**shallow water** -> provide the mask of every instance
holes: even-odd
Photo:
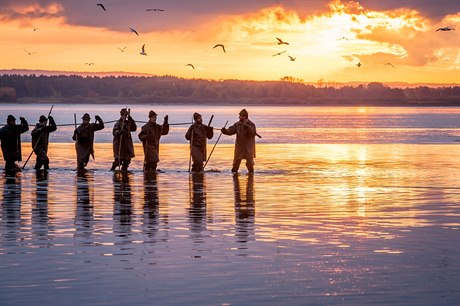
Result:
[[[430,108],[410,107],[276,107],[253,106],[247,108],[251,119],[257,126],[258,133],[263,137],[257,143],[315,143],[326,144],[337,143],[344,144],[395,143],[402,144],[437,143],[456,144],[460,143],[460,107],[434,107]],[[93,121],[95,115],[100,115],[106,123],[106,128],[95,135],[95,142],[106,143],[112,141],[113,120],[119,119],[119,110],[127,105],[64,105],[56,104],[53,109],[52,113],[58,125],[62,125],[50,136],[51,142],[70,143],[74,128],[74,113],[77,117],[77,124],[81,123],[81,117],[85,112],[89,113]],[[142,126],[147,119],[148,110],[153,109],[158,113],[158,121],[161,125],[164,115],[169,115],[169,122],[173,124],[191,122],[192,115],[196,110],[203,115],[203,122],[208,123],[211,115],[215,115],[211,125],[221,128],[228,119],[229,126],[238,120],[238,113],[244,106],[219,106],[199,105],[188,106],[154,105],[133,105],[131,109],[131,115],[138,123],[138,127]],[[17,118],[26,117],[32,129],[41,114],[46,115],[51,108],[51,104],[0,104],[0,124],[4,124],[8,114],[12,114]],[[169,134],[161,139],[163,143],[183,144],[187,143],[184,136],[189,124],[172,125]],[[234,140],[229,137],[223,137],[220,143],[232,144]],[[30,133],[26,133],[22,135],[25,141],[30,141]],[[133,135],[133,140],[139,144],[138,131]]]
[[[281,305],[457,305],[460,300],[460,152],[459,145],[416,144],[257,144],[256,174],[248,176],[243,165],[238,177],[230,173],[233,145],[218,145],[205,175],[188,175],[188,147],[184,144],[161,144],[160,174],[148,176],[142,172],[141,146],[136,144],[136,156],[127,174],[109,172],[112,145],[104,143],[96,144],[96,160],[90,160],[87,173],[77,174],[73,144],[53,143],[50,148],[51,170],[47,176],[31,170],[34,156],[26,171],[14,177],[0,175],[0,191],[3,195],[0,208],[0,295],[2,305],[79,305],[83,304],[118,305],[138,304],[234,305],[266,304]],[[24,144],[24,152],[28,152],[31,144]]]

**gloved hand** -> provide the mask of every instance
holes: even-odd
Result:
[[[49,117],[48,115],[48,120],[50,124],[55,125],[55,123],[54,118],[50,115]]]
[[[96,115],[95,118],[97,121],[101,122],[102,120],[100,116],[98,115]]]
[[[164,118],[164,124],[169,124],[168,121],[169,117],[167,114]]]
[[[225,129],[226,128],[221,128],[221,132],[223,133]]]
[[[20,121],[23,122],[27,122],[25,118],[23,117],[19,117]]]

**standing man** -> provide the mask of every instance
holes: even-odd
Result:
[[[3,155],[5,162],[5,171],[21,171],[21,168],[15,163],[22,160],[21,147],[21,134],[29,130],[28,122],[22,117],[20,117],[21,124],[15,125],[16,119],[13,115],[8,115],[7,120],[7,125],[6,125],[0,129],[0,135],[1,147]]]
[[[114,161],[110,170],[110,171],[114,171],[116,167],[121,166],[121,171],[127,171],[127,170],[132,158],[135,156],[133,142],[131,133],[137,130],[137,126],[134,120],[129,113],[129,109],[123,108],[120,112],[120,118],[115,124],[113,128],[113,145]]]
[[[97,115],[95,116],[96,122],[94,123],[90,123],[91,118],[89,114],[85,113],[82,118],[82,123],[79,127],[75,129],[72,139],[76,142],[75,146],[76,146],[78,170],[84,170],[89,160],[90,155],[94,156],[94,150],[93,146],[94,142],[94,132],[104,129],[104,124],[101,118]]]
[[[148,114],[149,120],[142,128],[138,136],[142,142],[144,151],[144,171],[156,171],[159,160],[159,141],[162,135],[167,135],[169,131],[168,115],[164,116],[164,121],[162,125],[156,124],[157,114],[151,109]]]
[[[206,149],[207,147],[207,139],[212,139],[213,135],[213,128],[203,124],[202,121],[202,116],[198,113],[194,113],[193,118],[195,122],[189,128],[185,136],[186,139],[190,141],[190,152],[193,162],[192,168],[192,172],[199,172],[203,170],[203,162],[206,161],[207,155]]]
[[[56,124],[53,117],[49,115],[47,119],[44,115],[41,115],[38,122],[32,132],[32,146],[33,150],[37,157],[36,160],[35,169],[38,170],[43,166],[45,171],[49,169],[49,159],[47,155],[49,140],[49,134],[57,130]],[[49,125],[47,125],[48,119],[49,121]]]
[[[249,173],[253,173],[254,171],[255,145],[256,127],[254,123],[248,119],[248,112],[244,109],[239,112],[239,121],[235,123],[228,128],[222,128],[221,132],[226,135],[231,135],[236,134],[236,138],[233,163],[232,172],[237,172],[239,168],[242,159],[246,159],[246,165]]]

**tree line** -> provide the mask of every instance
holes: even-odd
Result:
[[[390,88],[381,83],[373,82],[366,85],[334,87],[325,85],[318,87],[306,84],[299,80],[287,76],[278,81],[213,80],[195,79],[185,79],[172,76],[151,76],[147,77],[131,76],[98,76],[60,75],[56,76],[3,74],[0,78],[0,102],[29,102],[96,103],[169,104],[260,105],[388,105],[403,106],[407,105],[448,106],[460,106],[460,86],[454,86],[435,88],[424,86],[412,88]]]

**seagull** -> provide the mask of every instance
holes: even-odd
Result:
[[[40,29],[38,28],[33,27],[33,31],[36,31]]]
[[[439,28],[435,31],[437,32],[438,31],[450,31],[455,30],[455,28],[446,26],[446,27]]]
[[[127,47],[126,46],[122,48],[118,47],[117,47],[121,52],[125,52],[124,51]]]
[[[189,66],[193,68],[194,71],[195,69],[195,68],[193,64],[187,64],[184,66]]]
[[[86,63],[84,64],[90,66],[93,65],[95,64],[93,62],[89,63]]]
[[[97,6],[100,6],[105,12],[106,10],[103,4],[99,3],[97,3]]]
[[[37,52],[30,52],[25,49],[24,50],[28,55],[32,55],[33,54]]]
[[[223,44],[216,44],[213,48],[213,49],[217,47],[221,47],[224,53],[226,53],[226,52],[225,48]]]
[[[288,50],[284,50],[284,51],[271,55],[273,56],[277,56],[282,54],[286,52]]]
[[[336,40],[344,40],[349,41],[349,39],[343,36],[344,37],[342,37]]]
[[[165,10],[163,9],[159,9],[156,8],[152,9],[146,9],[146,11],[157,11],[162,12]]]
[[[294,61],[297,59],[293,57],[288,55],[288,56],[290,59],[290,61]]]
[[[392,67],[395,68],[395,66],[389,62],[384,65],[387,66],[387,65]]]
[[[289,45],[289,43],[284,41],[281,39],[276,37],[276,38],[278,41],[278,45],[284,44]]]
[[[142,49],[140,53],[142,55],[146,55],[144,56],[148,55],[145,53],[145,43],[142,47]]]
[[[358,68],[362,66],[362,65],[359,61],[357,65],[356,63],[356,65]]]
[[[138,32],[134,29],[130,27],[129,26],[130,31],[134,33],[138,36],[139,36]]]

